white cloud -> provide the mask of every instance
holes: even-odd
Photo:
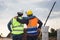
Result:
[[[59,11],[57,12],[52,12],[51,15],[50,19],[53,19],[60,18],[60,12]]]
[[[16,1],[23,4],[27,3],[25,4],[34,3],[46,1],[52,1],[50,0],[18,0]]]
[[[47,25],[51,28],[58,29],[60,29],[60,19],[58,18],[54,18],[56,19],[49,19],[46,25]]]
[[[40,2],[45,0],[16,0],[19,2],[24,3],[30,3],[39,2],[40,1]]]

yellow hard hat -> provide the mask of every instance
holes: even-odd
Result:
[[[28,15],[32,15],[32,10],[29,10],[25,13]]]

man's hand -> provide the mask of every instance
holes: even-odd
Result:
[[[27,38],[26,29],[24,29],[24,32],[22,40],[27,40]]]
[[[38,36],[40,34],[41,30],[41,28],[38,28],[37,33],[38,31]]]

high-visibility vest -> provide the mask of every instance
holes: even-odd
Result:
[[[24,28],[24,24],[22,24],[15,19],[17,18],[13,18],[12,21],[12,28],[11,26],[12,32],[10,33],[15,34],[21,34],[25,32],[23,32]],[[20,16],[20,18],[21,18],[21,17]]]
[[[38,22],[38,18],[35,17],[35,18],[30,19],[28,24],[27,27],[27,33],[30,34],[37,34],[37,31],[38,27],[37,26]]]

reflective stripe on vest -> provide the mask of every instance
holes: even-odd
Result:
[[[28,24],[27,27],[27,33],[30,34],[37,34],[38,32],[37,31],[38,27],[37,29],[38,19],[37,18],[33,18],[31,19],[30,19]]]
[[[28,34],[37,34],[37,29],[39,28],[28,28],[27,31]]]
[[[12,23],[12,34],[22,34],[24,29],[24,24],[19,23],[16,19],[17,18],[13,18]]]

